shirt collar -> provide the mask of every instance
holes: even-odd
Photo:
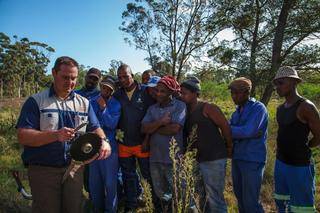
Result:
[[[176,100],[177,99],[173,97],[171,101],[165,106],[163,108],[171,106],[175,104]],[[161,108],[160,104],[157,102],[156,105],[157,107]]]
[[[136,85],[134,89],[133,88],[133,92],[136,90],[141,90],[143,88],[141,84],[135,80],[134,81],[134,82]],[[126,91],[122,86],[120,90],[124,92],[125,94],[126,92]]]
[[[93,92],[92,93],[100,90],[97,89],[97,87],[91,89],[85,88],[87,87],[82,87],[82,89],[81,90],[85,92],[89,93]]]
[[[245,109],[250,105],[255,102],[256,102],[256,99],[252,97],[250,97],[243,107],[243,109]],[[237,107],[237,111],[240,112],[240,108],[242,107],[238,106]]]

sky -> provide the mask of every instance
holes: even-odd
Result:
[[[138,50],[124,42],[125,34],[118,29],[122,22],[121,15],[130,0],[28,0],[0,0],[0,31],[11,37],[16,34],[19,38],[27,37],[31,41],[36,41],[46,43],[55,49],[55,53],[50,55],[51,62],[47,68],[50,71],[56,58],[64,55],[69,56],[75,59],[81,64],[91,67],[95,67],[106,71],[110,66],[110,61],[113,59],[122,61],[130,65],[134,73],[142,72],[150,67],[144,60],[147,56],[145,52]]]

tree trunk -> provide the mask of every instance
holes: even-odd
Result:
[[[254,96],[255,96],[256,90],[257,81],[256,76],[256,50],[258,46],[258,33],[260,22],[260,9],[259,0],[256,0],[256,11],[255,24],[254,31],[252,36],[251,51],[250,50],[249,75],[251,80],[253,84],[252,90],[251,91],[251,95]]]
[[[279,68],[283,60],[281,57],[281,54],[283,42],[285,28],[290,9],[291,9],[295,2],[294,0],[284,0],[282,6],[278,20],[274,40],[273,39],[272,59],[270,71],[270,82],[265,88],[263,94],[261,98],[261,102],[267,105],[270,100],[271,97],[273,92],[273,86],[271,82],[272,79]]]
[[[4,84],[3,79],[1,79],[1,85],[0,90],[0,94],[1,100],[3,97],[3,82]]]

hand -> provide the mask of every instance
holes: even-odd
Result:
[[[74,129],[65,127],[62,128],[58,130],[57,129],[56,135],[57,133],[57,140],[61,142],[64,142],[70,140],[75,136],[74,131]]]
[[[107,105],[106,106],[106,102],[102,96],[101,96],[97,99],[97,103],[98,103],[101,110],[105,109]]]
[[[102,144],[100,149],[99,156],[97,159],[97,160],[101,160],[107,158],[109,155],[110,157],[111,152],[111,148],[110,144],[103,139],[102,140]]]
[[[164,116],[160,119],[160,121],[162,125],[166,125],[170,123],[171,121],[170,112],[166,112]]]

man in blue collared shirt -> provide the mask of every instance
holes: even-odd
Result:
[[[111,148],[109,144],[105,139],[105,134],[101,128],[93,110],[87,99],[73,92],[76,82],[78,74],[78,64],[74,59],[64,56],[57,59],[53,68],[52,73],[54,81],[50,89],[45,90],[29,97],[22,107],[21,113],[17,123],[18,135],[18,142],[24,146],[22,157],[24,163],[28,168],[29,183],[31,188],[33,201],[32,206],[32,212],[36,213],[45,212],[82,212],[82,170],[78,170],[73,177],[69,176],[63,183],[61,181],[71,161],[70,156],[68,153],[70,144],[68,142],[74,137],[75,133],[74,128],[84,122],[89,121],[88,130],[94,132],[100,136],[102,142],[99,159],[104,159],[111,154]],[[84,127],[78,131],[84,132],[87,129]]]
[[[232,175],[234,192],[238,201],[239,213],[256,212],[263,212],[262,206],[259,202],[259,197],[263,176],[266,159],[266,144],[267,136],[268,114],[265,106],[260,102],[250,97],[250,93],[252,85],[250,80],[242,77],[234,80],[229,86],[232,98],[237,107],[236,111],[232,115],[230,122],[232,132],[233,142]]]

